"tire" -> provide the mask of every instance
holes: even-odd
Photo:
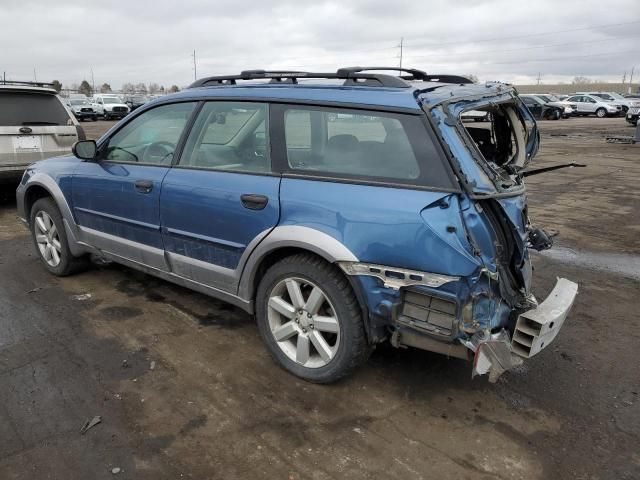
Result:
[[[256,317],[260,333],[269,352],[278,364],[289,372],[305,380],[316,383],[330,383],[339,380],[365,361],[371,351],[365,335],[361,309],[348,281],[338,268],[311,254],[298,254],[283,259],[269,268],[260,283],[256,298]],[[296,295],[299,301],[293,300]],[[318,327],[322,321],[323,327]]]
[[[30,226],[33,242],[40,259],[49,272],[57,276],[66,276],[76,272],[88,265],[87,257],[75,257],[71,254],[61,214],[53,199],[47,196],[36,201],[30,212]],[[47,259],[46,251],[49,251],[50,260]],[[43,237],[46,237],[46,243],[42,242]]]
[[[98,120],[97,116],[93,115],[95,116],[92,116],[92,121],[94,122]]]
[[[595,113],[598,118],[605,118],[607,115],[606,109],[604,108],[598,108]]]

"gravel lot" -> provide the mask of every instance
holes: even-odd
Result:
[[[555,250],[534,257],[536,296],[544,298],[559,275],[580,283],[580,297],[554,345],[492,386],[484,377],[471,380],[469,364],[422,351],[378,348],[366,366],[338,385],[318,386],[299,381],[274,365],[261,343],[253,320],[241,310],[119,266],[102,266],[70,278],[52,278],[40,264],[26,230],[18,223],[11,191],[0,205],[0,479],[157,479],[172,478],[277,479],[328,478],[371,479],[640,479],[640,400],[638,295],[640,291],[640,146],[606,144],[606,134],[633,134],[622,118],[541,122],[542,148],[535,165],[544,166],[575,160],[589,166],[529,177],[530,214],[537,224],[560,231]],[[96,137],[114,122],[83,123],[89,137]],[[83,435],[78,432],[84,423],[99,414],[103,421]]]

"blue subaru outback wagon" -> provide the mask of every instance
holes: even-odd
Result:
[[[137,109],[98,140],[77,142],[72,155],[40,161],[27,169],[17,191],[18,211],[28,226],[43,264],[51,273],[62,276],[77,271],[92,253],[231,303],[255,315],[262,338],[274,359],[289,372],[313,382],[333,382],[363,362],[376,344],[389,340],[395,347],[410,346],[472,361],[472,374],[489,374],[490,380],[551,344],[561,327],[577,295],[577,284],[560,278],[548,298],[539,304],[532,294],[529,249],[550,248],[552,241],[543,229],[533,228],[528,217],[524,181],[540,141],[535,121],[512,87],[498,83],[478,85],[460,76],[432,75],[413,69],[362,68],[354,67],[331,73],[247,71],[238,75],[200,79],[183,92],[160,98]],[[486,110],[488,122],[464,124],[462,113]]]

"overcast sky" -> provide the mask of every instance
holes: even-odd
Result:
[[[179,1],[105,0],[0,0],[0,76],[4,70],[8,79],[33,80],[35,68],[38,81],[60,80],[66,87],[85,79],[91,82],[92,68],[96,86],[108,81],[114,89],[126,82],[187,86],[194,78],[192,51],[196,50],[198,77],[237,72],[243,69],[267,68],[333,71],[340,65],[398,65],[400,37],[404,37],[404,64],[435,73],[475,74],[481,80],[499,80],[517,83],[534,83],[539,73],[543,83],[568,82],[577,75],[604,80],[621,81],[624,72],[636,65],[636,78],[640,81],[640,0],[408,0],[310,0],[183,0]]]

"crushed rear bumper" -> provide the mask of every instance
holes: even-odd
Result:
[[[523,360],[532,357],[551,344],[562,327],[567,316],[572,307],[578,291],[578,284],[560,277],[549,296],[535,308],[522,313],[517,320],[512,340],[507,331],[503,330],[496,334],[473,338],[464,344],[475,353],[473,364],[473,375],[489,374],[489,380],[494,383],[503,372],[522,364]]]

